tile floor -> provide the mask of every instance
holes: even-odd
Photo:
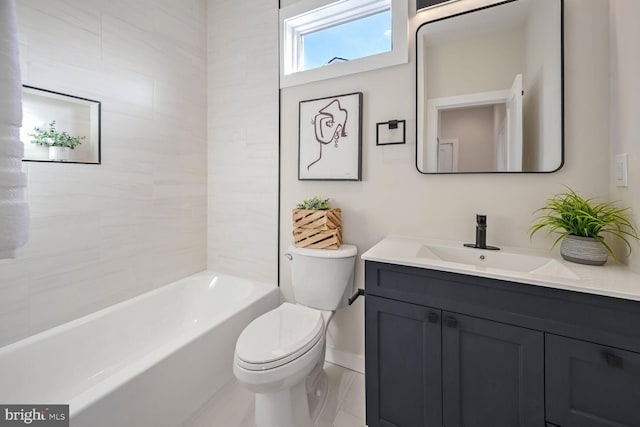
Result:
[[[365,427],[365,386],[364,375],[327,362],[325,366],[329,381],[329,392],[327,401],[324,408],[317,421],[316,427]],[[254,427],[254,406],[253,394],[242,387],[234,379],[230,382],[194,415],[191,419],[184,423],[182,427]]]

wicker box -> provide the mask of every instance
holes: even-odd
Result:
[[[293,229],[294,243],[296,247],[323,249],[338,249],[342,243],[342,234],[341,211],[339,208],[325,210],[315,210],[293,209]]]

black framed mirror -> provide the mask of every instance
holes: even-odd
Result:
[[[23,125],[20,132],[20,137],[25,147],[24,161],[70,163],[101,164],[101,102],[72,95],[65,94],[31,86],[24,85],[22,94],[23,114]]]
[[[509,0],[421,24],[416,33],[416,114],[416,166],[419,172],[427,174],[448,173],[546,173],[560,170],[564,161],[563,61],[563,0]]]

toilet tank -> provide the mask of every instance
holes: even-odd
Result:
[[[352,291],[357,248],[353,245],[343,244],[336,250],[299,248],[292,245],[289,248],[292,283],[295,301],[300,304],[320,310],[335,310],[346,305]]]

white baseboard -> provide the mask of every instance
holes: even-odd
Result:
[[[326,352],[326,361],[360,373],[364,374],[365,370],[364,356],[339,350],[334,347],[327,345]]]

